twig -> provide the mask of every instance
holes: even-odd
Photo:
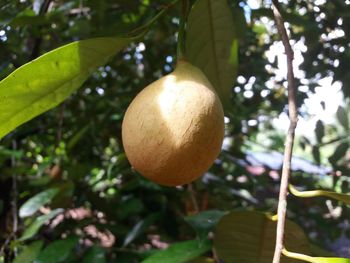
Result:
[[[6,227],[9,232],[6,239],[3,243],[0,248],[0,256],[4,256],[4,263],[12,262],[13,257],[16,257],[17,252],[16,248],[12,250],[10,244],[12,241],[16,241],[17,237],[18,225],[18,209],[17,200],[18,196],[17,175],[15,171],[12,174],[12,182],[10,198],[11,200],[10,212],[8,217],[6,219],[6,225],[9,227]],[[11,166],[14,171],[16,164],[16,158],[13,152],[11,158]],[[15,139],[12,142],[12,150],[15,152],[17,149],[17,143]]]
[[[65,103],[62,103],[60,106],[58,116],[58,126],[56,136],[56,143],[55,148],[58,148],[60,143],[62,139],[62,133],[64,117]]]
[[[188,185],[188,192],[189,192],[192,204],[195,211],[193,212],[198,213],[200,211],[199,208],[199,206],[196,198],[195,193],[193,186],[193,184],[191,183],[189,184]]]
[[[275,20],[279,34],[282,40],[287,58],[287,70],[288,92],[288,100],[290,124],[286,138],[285,143],[284,157],[282,171],[280,187],[278,207],[277,217],[276,242],[275,251],[273,261],[273,263],[280,263],[281,256],[283,248],[284,233],[286,217],[287,199],[289,178],[291,173],[291,163],[293,146],[296,126],[298,118],[297,115],[296,92],[294,75],[293,70],[293,62],[294,54],[291,46],[289,42],[289,39],[280,10],[280,6],[278,0],[272,0],[273,4],[272,7]]]
[[[13,223],[12,230],[13,240],[15,241],[17,237],[16,235],[18,230],[18,218],[17,214],[18,210],[17,203],[18,192],[17,181],[17,175],[15,171],[14,171],[12,175],[12,211]],[[11,159],[11,163],[12,169],[15,169],[16,165],[16,158],[13,153]],[[17,143],[15,139],[14,141],[13,139],[12,144],[13,151],[16,151],[17,149]],[[14,254],[16,257],[16,250],[14,250]]]
[[[34,40],[34,43],[32,51],[30,55],[30,60],[32,60],[36,58],[40,55],[40,50],[42,42],[42,36],[38,37],[37,36]],[[48,10],[51,2],[51,0],[45,0],[41,6],[39,13],[41,15],[45,14]],[[41,30],[42,28],[42,26],[39,26],[38,29]]]

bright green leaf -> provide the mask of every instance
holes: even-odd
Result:
[[[24,232],[20,239],[22,241],[29,239],[35,235],[38,232],[42,225],[43,225],[50,220],[59,214],[63,212],[63,209],[56,209],[54,210],[53,210],[49,213],[48,214],[37,217],[32,224],[27,227]]]
[[[43,241],[36,241],[25,247],[18,255],[13,262],[14,263],[32,263],[35,259],[39,253],[43,245]]]
[[[111,56],[118,52],[135,38],[95,38],[86,40],[74,42],[51,51],[17,69],[5,79],[0,82],[0,139],[15,128],[42,113],[56,106],[63,101],[73,92],[78,89],[93,71],[100,66],[105,64]]]
[[[225,107],[228,106],[230,99],[235,78],[236,78],[238,63],[238,44],[236,27],[242,26],[235,23],[229,6],[226,0],[197,0],[193,6],[188,18],[186,37],[186,53],[189,61],[193,64],[201,69],[213,85],[221,99]]]
[[[346,258],[329,258],[313,257],[314,261],[310,261],[313,263],[350,263],[350,259]]]
[[[40,253],[38,257],[34,262],[35,263],[54,263],[63,262],[67,258],[78,242],[79,238],[77,237],[71,237],[66,239],[55,241],[49,245]]]
[[[290,192],[294,195],[298,197],[306,198],[323,196],[327,197],[343,202],[347,204],[350,204],[350,195],[346,194],[344,194],[328,191],[321,190],[303,191],[298,191],[294,186],[290,185],[289,186]]]
[[[199,256],[211,249],[211,242],[207,240],[205,242],[201,242],[197,240],[189,240],[191,241],[186,241],[179,243],[171,244],[167,249],[157,252],[143,261],[141,263],[181,263],[186,262]]]
[[[305,262],[316,263],[350,263],[350,259],[346,258],[335,258],[317,257],[313,257],[306,255],[303,254],[290,252],[285,249],[283,251],[283,255],[289,258],[291,258],[301,260]]]
[[[126,38],[104,37],[106,38],[96,38],[79,41],[74,42],[51,51],[28,63],[20,67],[0,82],[0,139],[17,127],[44,112],[56,106],[63,101],[72,93],[79,88],[94,70],[107,63],[108,59],[124,48],[127,44],[144,36],[148,29],[167,9],[167,7],[162,10],[145,25],[133,31],[133,35],[138,32],[137,36]],[[179,0],[174,0],[173,3],[177,2]]]
[[[220,259],[227,263],[236,263],[240,262],[251,263],[271,263],[275,247],[276,229],[276,221],[272,220],[271,216],[261,212],[253,211],[239,211],[232,212],[222,217],[217,226],[214,238],[214,246]],[[309,244],[307,238],[300,227],[291,221],[287,221],[285,231],[285,243],[287,247],[302,253],[309,254]],[[283,258],[281,263],[293,263],[300,262],[292,259]]]
[[[47,204],[56,196],[60,189],[56,188],[52,188],[39,193],[25,202],[21,207],[19,211],[19,216],[22,218],[30,216],[37,212],[43,205]]]

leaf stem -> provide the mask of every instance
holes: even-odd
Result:
[[[291,46],[289,42],[289,39],[280,10],[280,6],[278,0],[273,0],[272,8],[278,32],[282,40],[287,58],[287,70],[288,92],[288,102],[290,123],[285,142],[285,147],[284,156],[281,179],[279,196],[277,217],[276,242],[273,263],[280,263],[283,246],[286,216],[287,203],[287,199],[289,179],[291,172],[291,164],[293,145],[294,143],[295,131],[297,124],[297,113],[296,92],[294,75],[293,70],[293,62],[294,54]]]
[[[283,247],[282,253],[284,256],[295,259],[301,260],[312,263],[316,263],[318,262],[313,259],[315,258],[310,257],[310,256],[298,253],[290,252],[288,251],[284,248]]]

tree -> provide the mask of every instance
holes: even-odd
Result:
[[[219,0],[173,1],[120,0],[116,1],[5,1],[0,4],[0,124],[0,262],[155,262],[236,262],[271,262],[274,249],[275,217],[281,169],[276,151],[283,152],[285,131],[272,123],[287,110],[286,78],[280,71],[284,52],[269,3],[254,1]],[[296,133],[295,153],[304,159],[293,158],[291,183],[300,190],[292,187],[288,199],[288,209],[283,262],[298,262],[293,257],[312,262],[350,262],[342,251],[333,248],[341,238],[347,240],[348,197],[349,151],[349,78],[347,71],[349,64],[349,1],[288,1],[279,7],[296,57],[295,66],[299,123],[315,121],[315,135]],[[186,19],[186,52],[189,60],[203,71],[215,87],[225,108],[226,132],[223,150],[209,172],[191,184],[177,187],[163,187],[145,179],[132,169],[124,153],[121,138],[121,124],[125,110],[137,93],[150,83],[173,70],[176,63],[179,21]],[[328,121],[308,110],[308,99],[327,87],[321,83],[328,78],[343,97],[332,121]],[[331,104],[325,96],[319,110],[328,109]],[[324,189],[317,192],[299,191]]]

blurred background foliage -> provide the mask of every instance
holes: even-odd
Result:
[[[179,6],[171,7],[152,27],[143,40],[128,46],[105,66],[94,72],[82,88],[58,107],[21,126],[2,140],[0,146],[0,262],[14,258],[17,253],[29,248],[27,258],[44,248],[35,262],[140,262],[155,250],[164,248],[173,242],[193,239],[197,234],[183,218],[198,212],[213,209],[226,211],[236,209],[265,211],[276,212],[280,165],[280,154],[284,147],[284,137],[287,126],[286,87],[283,49],[275,28],[269,1],[251,0],[247,1],[229,0],[239,34],[239,64],[237,80],[232,84],[231,109],[226,115],[226,135],[222,153],[208,173],[191,185],[173,188],[162,187],[144,179],[131,168],[124,153],[121,141],[121,122],[126,108],[139,91],[147,85],[172,70],[176,61],[176,37],[179,20]],[[295,149],[296,157],[292,183],[302,189],[323,189],[345,193],[349,192],[350,158],[349,144],[350,52],[349,36],[350,24],[350,0],[337,0],[291,0],[282,3],[283,12],[295,51],[295,67],[298,89],[299,121]],[[102,36],[117,36],[125,34],[148,21],[167,5],[170,1],[128,0],[32,0],[2,0],[0,4],[0,80],[18,67],[48,51],[76,40]],[[323,198],[300,199],[290,196],[288,207],[288,217],[301,226],[313,243],[340,256],[349,256],[350,233],[349,222],[350,210],[345,204]],[[19,209],[19,217],[15,221],[14,216]]]

